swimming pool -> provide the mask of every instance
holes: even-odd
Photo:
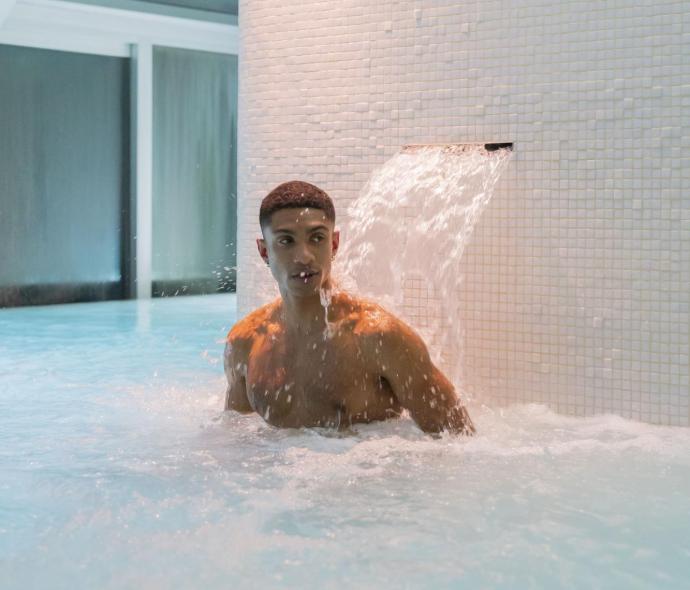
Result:
[[[530,405],[497,410],[469,406],[480,434],[472,439],[431,439],[407,420],[360,427],[350,437],[324,431],[275,430],[258,417],[223,413],[222,341],[236,317],[232,295],[0,310],[0,588],[384,588],[687,588],[690,553],[690,429],[651,426],[609,416],[584,419],[558,416],[542,406]]]

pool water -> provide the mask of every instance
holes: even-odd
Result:
[[[222,340],[236,318],[233,295],[0,310],[0,588],[579,588],[596,589],[688,588],[690,567],[690,429],[652,426],[608,416],[583,419],[558,416],[542,406],[524,404],[501,410],[470,406],[479,434],[473,438],[432,438],[421,433],[409,419],[360,427],[349,436],[322,430],[277,430],[256,417],[223,412]]]

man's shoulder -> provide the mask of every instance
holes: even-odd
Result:
[[[272,302],[253,311],[243,318],[236,322],[229,332],[227,339],[228,343],[234,346],[251,343],[255,336],[267,330],[275,315],[277,302]]]
[[[350,332],[358,340],[360,349],[364,352],[367,357],[372,359],[377,363],[382,363],[391,367],[410,358],[428,355],[426,346],[420,335],[403,320],[377,303],[362,298],[352,298],[348,306],[351,311],[341,324],[342,328]]]
[[[405,322],[377,303],[367,299],[343,294],[338,302],[343,311],[341,316],[350,326],[355,334],[364,337],[377,336],[382,337],[388,335],[400,334],[400,333],[412,330]]]

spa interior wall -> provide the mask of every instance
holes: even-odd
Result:
[[[276,184],[295,177],[313,182],[331,193],[342,218],[372,172],[407,143],[515,142],[515,154],[475,232],[461,265],[465,277],[461,311],[463,387],[473,398],[495,408],[515,402],[545,403],[558,412],[579,416],[608,413],[659,424],[688,425],[690,389],[690,9],[685,1],[539,1],[345,0],[341,2],[246,0],[240,2],[239,205],[238,293],[240,313],[244,314],[274,294],[266,267],[258,264],[254,242],[260,199]],[[424,309],[427,294],[421,291],[414,304]]]

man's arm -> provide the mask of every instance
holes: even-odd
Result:
[[[246,359],[242,353],[243,345],[234,338],[231,331],[228,337],[224,352],[224,369],[228,384],[226,392],[225,406],[224,410],[234,410],[241,413],[249,413],[254,411],[247,398],[246,381]]]
[[[467,411],[461,404],[452,384],[432,362],[426,346],[420,337],[408,326],[396,319],[392,321],[392,325],[381,337],[380,352],[381,364],[380,371],[393,390],[401,405],[408,410],[411,416],[421,429],[426,432],[438,432],[445,430],[451,433],[471,435],[475,433],[475,429]]]

